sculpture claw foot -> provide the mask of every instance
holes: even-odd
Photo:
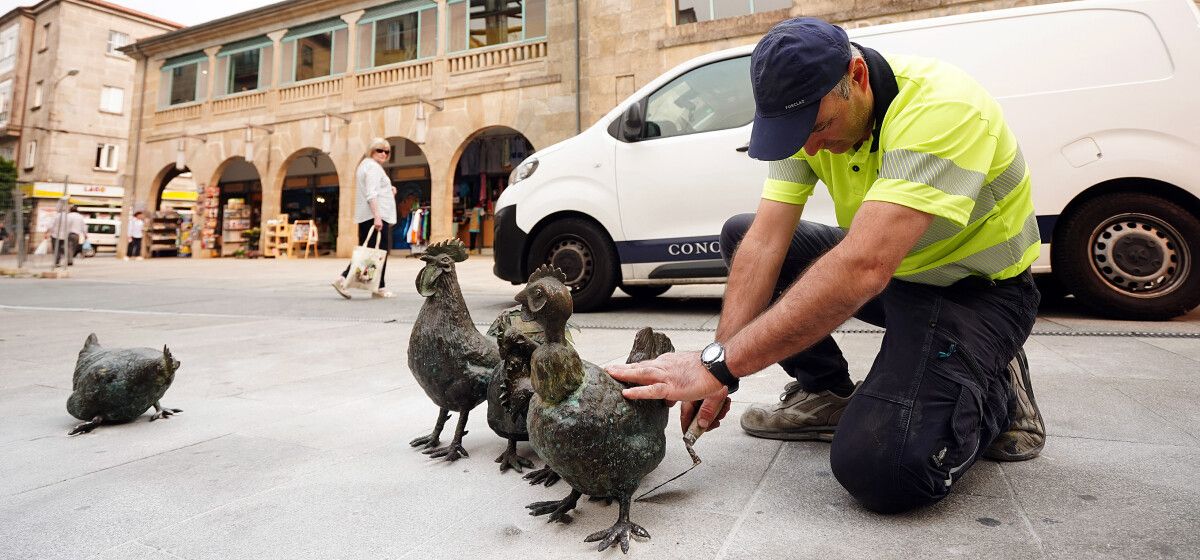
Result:
[[[102,424],[103,420],[102,416],[96,416],[90,421],[82,423],[76,426],[68,435],[75,435],[83,433],[89,433],[97,427]]]
[[[535,463],[519,455],[516,450],[515,442],[510,442],[509,448],[498,457],[496,458],[495,462],[500,464],[500,472],[503,473],[510,469],[514,470],[518,473],[522,473],[524,468],[533,468]]]
[[[455,461],[462,457],[469,457],[469,455],[460,443],[456,442],[452,442],[444,447],[436,449],[423,451],[424,453],[429,454],[431,458],[439,458],[451,462]]]
[[[427,454],[438,448],[440,444],[440,435],[444,427],[445,422],[449,419],[450,415],[447,410],[441,409],[432,432],[428,435],[418,437],[410,441],[410,446],[416,448],[421,448],[423,453]]]
[[[524,479],[529,481],[529,485],[535,485],[542,484],[546,487],[552,486],[562,478],[548,465],[543,468],[532,471],[524,476]]]
[[[431,435],[427,435],[425,436],[417,437],[409,442],[411,447],[417,448],[421,448],[429,452],[439,446],[441,442],[439,437]]]
[[[597,551],[603,551],[613,546],[619,545],[623,553],[628,552],[631,535],[648,540],[651,535],[642,527],[629,521],[618,521],[609,529],[596,532],[585,538],[585,542],[598,542]]]
[[[564,524],[572,523],[573,519],[569,512],[575,508],[578,498],[582,495],[577,491],[572,491],[567,497],[561,500],[543,501],[530,504],[526,506],[530,511],[530,516],[539,516],[549,514],[548,522],[560,522]]]
[[[167,419],[171,416],[181,413],[182,409],[163,408],[151,416],[149,421],[153,422],[158,419]]]

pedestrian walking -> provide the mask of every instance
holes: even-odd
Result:
[[[4,222],[0,220],[0,255],[4,255],[4,250],[6,243],[9,234]]]
[[[67,266],[73,266],[74,255],[80,250],[82,242],[87,239],[85,222],[76,205],[70,205],[67,215],[57,214],[53,220],[46,237],[50,239],[55,249],[55,267],[59,266],[65,255]],[[63,220],[65,220],[66,239],[60,239],[61,232],[64,228]]]
[[[396,191],[382,165],[390,160],[392,145],[384,138],[374,138],[369,144],[367,152],[356,170],[356,192],[355,219],[358,224],[359,244],[367,244],[368,236],[373,232],[382,236],[386,249],[390,249],[392,228],[397,221],[395,198]],[[378,287],[372,294],[372,298],[392,298],[395,294],[385,288],[385,280],[387,259],[385,255],[381,269]],[[351,270],[348,264],[346,268],[331,284],[340,295],[348,300],[351,296],[346,286],[346,278]]]
[[[122,260],[136,259],[134,260],[143,260],[141,253],[145,226],[144,215],[143,211],[136,211],[130,221],[128,229],[129,240],[127,246],[126,254]]]
[[[775,439],[831,441],[830,466],[837,481],[868,509],[883,513],[906,511],[942,500],[979,457],[1015,462],[1037,457],[1045,441],[1045,427],[1034,398],[1023,344],[1031,332],[1040,298],[1029,271],[1041,244],[1031,198],[1030,176],[1015,136],[1006,123],[998,102],[965,72],[935,59],[881,53],[849,42],[843,29],[815,18],[796,18],[779,23],[758,43],[750,62],[756,109],[749,156],[770,162],[758,213],[735,216],[724,225],[720,245],[731,270],[715,341],[699,352],[666,354],[652,361],[607,368],[616,380],[643,385],[625,390],[625,397],[685,401],[680,417],[684,427],[698,414],[700,428],[714,427],[740,379],[778,362],[792,378],[778,402],[750,407],[741,417],[742,429],[752,436]],[[882,348],[864,381],[853,384],[845,358],[830,333],[852,316],[886,328]],[[800,220],[804,206],[819,180],[828,186],[841,228]]]

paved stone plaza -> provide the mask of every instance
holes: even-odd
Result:
[[[448,465],[413,451],[406,442],[430,429],[437,411],[413,380],[405,362],[409,331],[422,301],[412,286],[420,261],[394,257],[388,275],[396,300],[340,300],[327,284],[344,260],[241,261],[157,260],[131,263],[102,257],[79,261],[66,280],[0,279],[0,559],[153,559],[600,558],[583,537],[613,523],[618,508],[582,501],[572,525],[551,525],[527,515],[524,504],[566,496],[567,486],[529,487],[514,473],[501,474],[493,460],[506,445],[488,429],[482,407],[473,412],[464,444],[471,456]],[[949,498],[929,509],[897,516],[877,516],[858,506],[830,476],[827,443],[779,443],[743,435],[736,418],[752,402],[774,400],[788,379],[778,367],[745,380],[726,426],[704,437],[696,447],[705,463],[632,509],[632,520],[646,527],[653,539],[633,543],[629,556],[648,558],[1195,558],[1200,550],[1200,338],[1056,336],[1051,333],[1116,330],[1200,333],[1200,311],[1167,323],[1127,323],[1093,319],[1062,301],[1045,308],[1026,348],[1050,437],[1042,457],[1022,464],[978,463]],[[77,421],[65,412],[76,354],[91,331],[107,346],[168,346],[183,365],[162,403],[185,411],[167,420],[101,427],[89,435],[66,436]],[[647,306],[619,296],[608,312],[575,315],[575,337],[581,357],[600,364],[624,359],[636,328],[647,325],[666,331],[680,349],[697,349],[711,340],[719,311],[721,286],[677,287]],[[509,303],[517,289],[491,276],[491,259],[483,255],[459,266],[465,298],[482,329]],[[850,332],[837,335],[857,379],[867,372],[882,335]],[[690,465],[673,416],[666,459],[642,484],[649,489]]]

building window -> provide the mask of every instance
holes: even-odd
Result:
[[[12,95],[12,80],[6,80],[0,83],[0,125],[7,124],[10,116],[9,113],[11,107]]]
[[[96,150],[94,164],[95,169],[103,171],[117,171],[118,165],[118,146],[113,144],[98,144]]]
[[[546,0],[459,0],[450,3],[450,34],[449,51],[459,51],[492,46],[544,37],[546,33]]]
[[[0,32],[0,73],[8,72],[14,67],[16,58],[19,27],[18,25],[13,25]]]
[[[43,32],[39,40],[39,52],[47,50],[49,45],[49,37],[51,29],[51,23],[45,23],[43,26]]]
[[[43,103],[43,87],[44,81],[38,81],[35,85],[31,106],[31,110],[36,109],[41,107]]]
[[[254,90],[259,88],[260,60],[260,50],[250,50],[229,56],[229,73],[228,92],[233,93]]]
[[[676,25],[728,18],[783,9],[792,8],[793,0],[676,0],[677,12]]]
[[[363,46],[359,54],[359,68],[377,67],[436,56],[437,32],[437,5],[413,8],[408,4],[390,5],[368,11],[358,26],[359,44]]]
[[[271,81],[271,66],[273,62],[273,50],[272,41],[264,36],[253,38],[225,45],[217,55],[215,75],[219,81],[215,95],[225,95],[268,88]]]
[[[36,165],[37,145],[37,141],[32,141],[27,144],[26,151],[26,155],[22,164],[25,169],[31,169]]]
[[[12,146],[6,146],[4,147],[0,147],[0,159],[12,162],[14,154],[14,150]]]
[[[107,45],[107,53],[114,55],[123,55],[118,49],[127,45],[131,42],[128,34],[110,30]]]
[[[100,110],[103,112],[119,114],[123,113],[124,95],[123,88],[104,86],[101,93]]]
[[[190,103],[203,100],[201,92],[205,91],[207,83],[208,66],[207,57],[204,53],[194,53],[169,59],[163,63],[159,87],[160,94],[159,107],[167,107],[180,104]]]
[[[301,27],[289,32],[283,39],[282,48],[285,71],[283,77],[285,82],[297,82],[341,74],[346,71],[347,61],[348,27],[339,19],[321,22]]]

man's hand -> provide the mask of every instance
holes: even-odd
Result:
[[[642,386],[629,388],[623,391],[624,397],[631,399],[663,399],[671,401],[693,401],[707,397],[725,388],[702,364],[698,352],[662,354],[655,359],[631,364],[619,364],[607,366],[606,371],[617,380]]]
[[[710,431],[719,427],[721,421],[729,411],[731,401],[728,396],[727,389],[723,388],[719,393],[708,398],[703,401],[685,402],[681,404],[680,419],[682,431],[686,433],[695,415],[699,412],[698,426],[705,431]]]

